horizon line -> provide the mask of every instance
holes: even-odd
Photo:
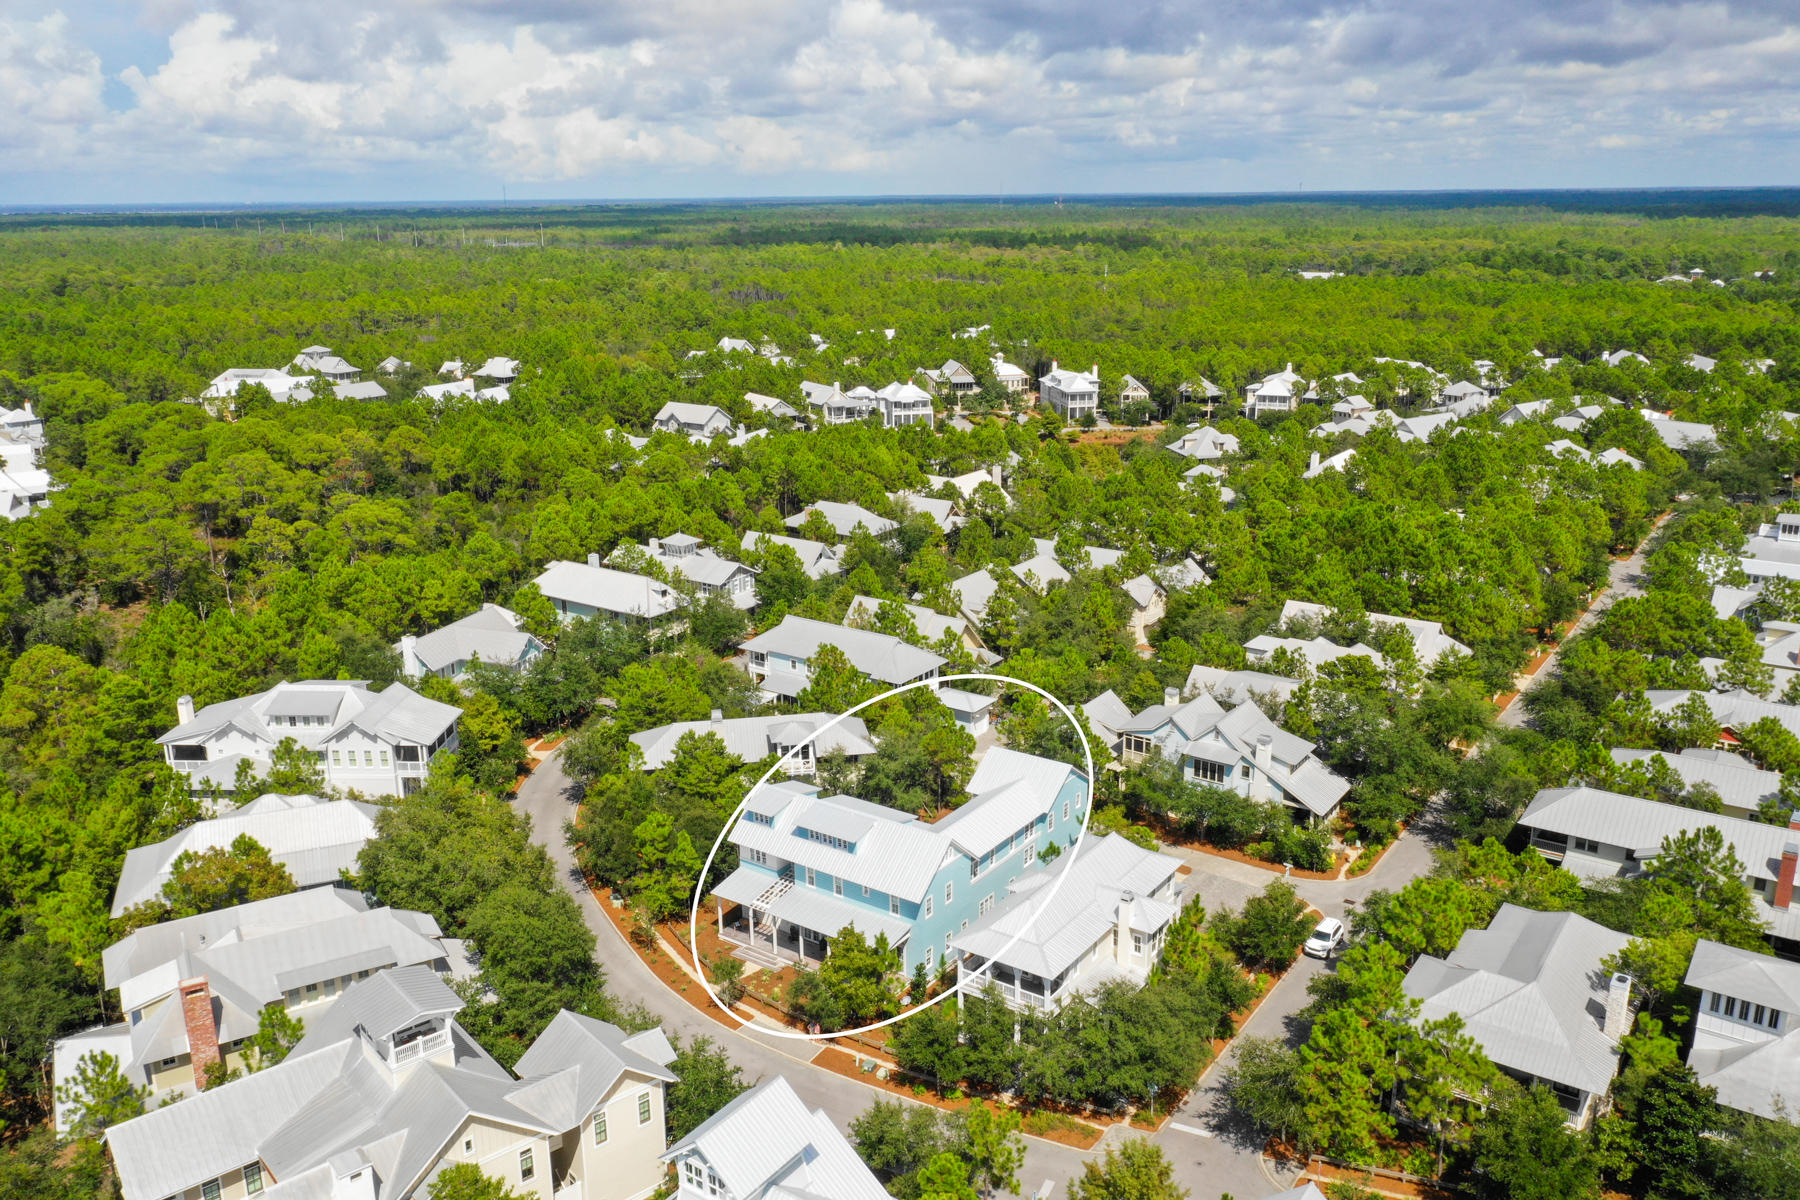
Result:
[[[115,212],[120,213],[207,214],[265,210],[328,208],[530,209],[564,207],[680,205],[789,205],[851,203],[1089,204],[1104,201],[1301,200],[1466,196],[1526,197],[1539,196],[1635,196],[1665,194],[1736,194],[1800,192],[1800,184],[1708,185],[1673,185],[1401,188],[1375,189],[1335,188],[1304,190],[1044,192],[898,193],[800,193],[753,195],[610,197],[550,197],[376,200],[279,199],[275,200],[92,201],[72,200],[29,203],[0,202],[0,215]]]

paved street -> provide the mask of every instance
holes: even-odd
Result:
[[[597,957],[616,996],[642,1002],[663,1020],[665,1030],[685,1036],[704,1035],[723,1042],[751,1080],[782,1072],[808,1104],[836,1114],[845,1125],[878,1097],[872,1089],[811,1064],[813,1047],[726,1028],[698,1013],[652,974],[602,913],[581,880],[563,835],[563,823],[573,815],[575,790],[554,753],[523,784],[515,804],[531,819],[536,839],[546,847],[578,901],[598,942]],[[1259,1140],[1219,1119],[1224,1101],[1218,1087],[1229,1054],[1209,1069],[1181,1114],[1156,1137],[1176,1167],[1177,1181],[1190,1189],[1195,1200],[1213,1200],[1223,1192],[1247,1200],[1278,1190],[1264,1173],[1257,1150]],[[1409,831],[1368,876],[1341,882],[1295,880],[1302,897],[1326,914],[1339,915],[1375,888],[1394,889],[1430,869],[1430,848],[1423,835]],[[1293,1016],[1307,1003],[1306,984],[1326,965],[1304,957],[1277,985],[1247,1025],[1247,1033],[1300,1040],[1306,1031]],[[1176,850],[1195,865],[1202,896],[1238,906],[1278,874],[1229,860]],[[1021,1183],[1027,1197],[1046,1178],[1056,1184],[1055,1197],[1097,1152],[1082,1152],[1030,1138]],[[1145,1135],[1114,1130],[1108,1140]]]
[[[1523,702],[1525,694],[1552,673],[1562,650],[1575,635],[1586,630],[1619,599],[1643,594],[1645,582],[1643,574],[1647,549],[1655,534],[1672,514],[1667,512],[1653,524],[1651,532],[1627,559],[1614,561],[1610,567],[1607,585],[1534,674],[1520,676],[1516,681],[1517,695],[1496,720],[1502,726],[1517,728],[1524,724],[1528,713]]]

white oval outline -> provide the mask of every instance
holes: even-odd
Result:
[[[698,953],[697,921],[699,907],[705,896],[705,880],[722,843],[743,812],[749,800],[802,745],[809,744],[841,722],[870,705],[917,688],[959,681],[989,681],[1026,688],[1050,701],[1075,730],[1087,769],[1088,791],[1078,834],[1065,853],[1068,860],[1050,886],[1039,907],[1003,947],[996,951],[973,976],[979,979],[1031,929],[1051,904],[1074,865],[1075,854],[1086,837],[1094,805],[1095,782],[1092,754],[1080,722],[1062,701],[1042,687],[1014,677],[989,673],[971,672],[911,681],[872,697],[831,718],[804,741],[790,748],[746,793],[724,825],[704,861],[690,909],[690,956],[697,978],[715,1006],[738,1022],[740,1029],[754,1024],[754,1017],[746,1017],[722,1001],[708,980]],[[855,1028],[815,1034],[756,1024],[758,1034],[797,1040],[821,1042],[887,1027],[948,999],[959,989],[952,988],[891,1018]]]

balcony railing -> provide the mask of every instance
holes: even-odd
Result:
[[[446,1029],[393,1048],[389,1055],[390,1065],[396,1068],[417,1061],[434,1057],[450,1048],[452,1034]]]

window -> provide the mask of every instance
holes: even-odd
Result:
[[[648,1124],[651,1119],[652,1112],[651,1095],[649,1091],[645,1091],[639,1094],[637,1101],[638,1121],[640,1125]]]
[[[747,861],[760,865],[768,866],[768,856],[765,851],[754,849],[747,849],[743,851],[743,858]]]
[[[1767,1012],[1767,1018],[1765,1024],[1772,1030],[1777,1030],[1780,1026],[1782,1014],[1782,1010],[1769,1009]]]
[[[1717,1014],[1721,1008],[1721,1003],[1723,998],[1720,993],[1712,993],[1709,1011]]]
[[[1757,1004],[1754,1011],[1752,1022],[1758,1024],[1763,1023],[1765,1011],[1765,1005]]]
[[[246,1165],[243,1169],[243,1176],[246,1195],[259,1195],[264,1189],[261,1166],[259,1162],[254,1162]]]
[[[1051,810],[1048,814],[1048,819],[1047,824],[1049,830],[1054,830],[1056,825],[1056,816],[1054,810]]]
[[[595,1113],[593,1120],[593,1140],[595,1145],[605,1144],[608,1139],[607,1115],[602,1111]]]
[[[899,897],[894,895],[890,895],[889,902],[890,910],[890,914],[897,916],[901,915],[901,902]]]
[[[1571,839],[1573,845],[1576,850],[1589,853],[1598,853],[1600,849],[1600,844],[1593,840],[1576,836]]]
[[[365,767],[370,767],[374,766],[374,751],[365,749],[363,753]]]
[[[807,867],[805,871],[805,879],[807,887],[817,887],[817,882],[815,868]]]
[[[1066,823],[1070,818],[1070,802],[1065,800],[1062,807],[1062,818]]]
[[[862,885],[861,892],[862,897],[869,898],[871,894],[871,888],[867,885]]]
[[[978,916],[985,916],[992,907],[995,899],[994,894],[991,893],[981,899],[978,906]]]
[[[963,919],[960,923],[959,931],[966,931],[969,923],[967,919]]]
[[[929,895],[924,900],[923,913],[923,917],[930,918],[933,914],[934,897]]]
[[[521,1181],[527,1181],[533,1178],[535,1171],[533,1148],[527,1148],[519,1152],[519,1177]]]
[[[1225,765],[1195,758],[1191,760],[1193,776],[1199,780],[1212,783],[1223,783],[1228,781],[1231,775],[1231,768]]]
[[[946,932],[943,939],[944,947],[944,953],[947,960],[949,956],[951,948],[951,934]]]
[[[385,767],[390,766],[389,753],[387,749],[383,749],[379,751],[380,766]]]
[[[167,1068],[172,1067],[177,1064],[179,1060],[179,1056],[173,1056],[162,1059],[159,1065],[160,1068]]]
[[[1725,1002],[1725,1016],[1735,1018],[1737,1015],[1737,1002],[1735,998],[1728,997]]]
[[[473,1153],[474,1147],[473,1138],[465,1137],[463,1144],[463,1153],[468,1154]]]
[[[331,751],[331,761],[333,766],[342,766],[341,752],[338,748]]]
[[[1035,838],[1031,838],[1025,842],[1023,858],[1027,864],[1034,858],[1036,853]]]
[[[834,895],[841,897],[844,893],[843,881],[841,877],[833,876],[833,889]]]
[[[1124,753],[1146,756],[1152,752],[1154,744],[1147,736],[1127,734],[1123,736],[1121,747]]]
[[[1144,942],[1142,934],[1134,931],[1132,934],[1132,950],[1134,955],[1142,956],[1144,948]]]
[[[947,905],[953,902],[954,893],[953,886],[953,881],[946,881],[944,892],[945,902]]]
[[[219,1200],[221,1189],[220,1181],[216,1178],[202,1183],[201,1190],[202,1200]]]
[[[683,1175],[687,1183],[692,1189],[697,1190],[702,1189],[704,1178],[701,1167],[695,1159],[689,1158],[682,1162]]]

